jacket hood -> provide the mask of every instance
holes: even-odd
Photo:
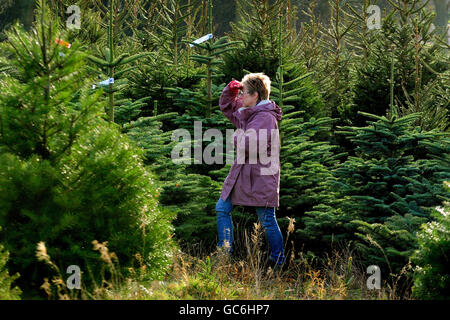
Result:
[[[279,122],[282,118],[282,111],[281,109],[274,101],[270,100],[269,102],[260,104],[253,107],[247,108],[246,108],[240,112],[240,118],[244,120],[250,117],[252,114],[263,111],[267,111],[270,112]]]

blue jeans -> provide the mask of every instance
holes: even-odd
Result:
[[[285,262],[283,243],[283,238],[275,216],[275,207],[256,207],[258,218],[266,234],[270,248],[270,259],[280,264]],[[220,197],[216,205],[218,236],[218,247],[224,247],[226,243],[230,253],[232,252],[233,232],[231,213],[233,209],[229,196],[225,202]]]

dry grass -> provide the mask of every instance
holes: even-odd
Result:
[[[118,263],[116,255],[108,251],[107,243],[93,242],[94,250],[99,251],[101,259],[112,275],[110,282],[105,280],[99,285],[94,285],[94,289],[89,291],[82,285],[82,290],[68,290],[58,269],[56,277],[50,282],[46,278],[42,287],[51,298],[68,299],[161,299],[165,300],[182,299],[210,300],[214,299],[269,300],[294,300],[330,299],[334,300],[353,299],[409,299],[410,297],[400,296],[397,282],[404,274],[397,275],[392,283],[383,283],[382,288],[378,290],[369,290],[366,285],[367,277],[364,268],[355,264],[352,252],[349,248],[341,248],[326,258],[326,264],[318,264],[316,260],[300,251],[296,253],[292,241],[290,248],[286,253],[287,259],[285,269],[275,272],[268,266],[268,258],[262,247],[264,243],[264,234],[260,224],[254,224],[249,236],[245,229],[241,236],[243,244],[243,258],[232,257],[221,248],[211,254],[207,254],[193,247],[194,255],[177,249],[173,256],[173,262],[170,270],[163,281],[143,281],[146,269],[141,257],[136,255],[141,267],[130,269],[132,276],[124,280],[118,272]],[[46,253],[45,245],[41,243],[38,247],[38,258],[52,266],[51,258]],[[294,229],[295,220],[291,219],[286,236],[286,245]],[[80,293],[75,295],[73,291]]]

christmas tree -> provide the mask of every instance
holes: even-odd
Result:
[[[168,251],[172,229],[170,225],[171,216],[159,209],[157,199],[159,193],[153,173],[143,166],[143,155],[119,129],[116,124],[104,120],[104,107],[100,100],[101,91],[93,94],[89,92],[92,79],[86,78],[86,56],[80,49],[80,44],[74,41],[69,48],[61,46],[67,33],[59,29],[55,16],[51,15],[44,0],[40,0],[33,32],[28,33],[18,25],[6,33],[9,41],[1,45],[12,71],[0,80],[3,88],[0,102],[0,224],[3,228],[0,235],[0,241],[11,254],[8,266],[11,273],[19,272],[21,276],[18,281],[31,292],[39,287],[45,277],[50,278],[53,272],[47,266],[35,259],[36,243],[45,242],[48,252],[60,270],[65,270],[70,265],[79,265],[82,271],[83,283],[86,287],[101,281],[101,262],[97,253],[92,250],[92,241],[107,242],[109,250],[115,253],[124,273],[132,266],[137,253],[150,271],[149,277],[160,277],[169,262]]]
[[[367,264],[377,264],[392,272],[398,272],[405,264],[417,244],[416,234],[421,224],[430,220],[430,212],[439,202],[439,197],[446,193],[442,188],[442,181],[450,176],[450,169],[448,163],[449,139],[436,131],[422,132],[417,128],[413,129],[412,123],[421,115],[414,114],[400,118],[387,118],[365,113],[360,113],[377,121],[366,127],[344,127],[345,131],[339,132],[348,136],[356,146],[356,156],[351,156],[332,173],[334,177],[326,181],[327,192],[323,202],[312,210],[304,220],[306,227],[302,232],[304,236],[325,241],[353,241]]]
[[[419,299],[448,299],[450,295],[449,289],[450,285],[449,269],[450,263],[449,259],[450,249],[450,199],[448,196],[443,202],[443,207],[439,206],[431,213],[435,220],[421,226],[421,230],[417,233],[418,241],[418,248],[414,253],[411,260],[415,264],[414,277],[414,285],[412,289],[414,296]],[[444,182],[446,190],[450,193],[450,182]]]

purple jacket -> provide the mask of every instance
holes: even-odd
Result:
[[[279,160],[280,146],[278,123],[282,117],[282,111],[275,102],[266,100],[252,107],[239,110],[242,105],[241,100],[226,85],[220,98],[219,105],[222,112],[234,125],[237,129],[234,136],[234,143],[237,153],[241,153],[242,157],[237,156],[224,183],[220,197],[225,201],[231,193],[230,201],[234,205],[265,207],[279,207],[280,164]],[[268,158],[262,162],[258,152],[264,152]],[[252,161],[250,155],[257,155],[256,161]],[[254,135],[248,134],[252,129],[256,130]],[[245,164],[242,160],[245,152]],[[261,138],[266,134],[267,140]],[[271,153],[272,147],[276,153]],[[257,153],[254,148],[257,144]],[[267,141],[265,149],[264,140]],[[272,146],[272,138],[274,139]]]

